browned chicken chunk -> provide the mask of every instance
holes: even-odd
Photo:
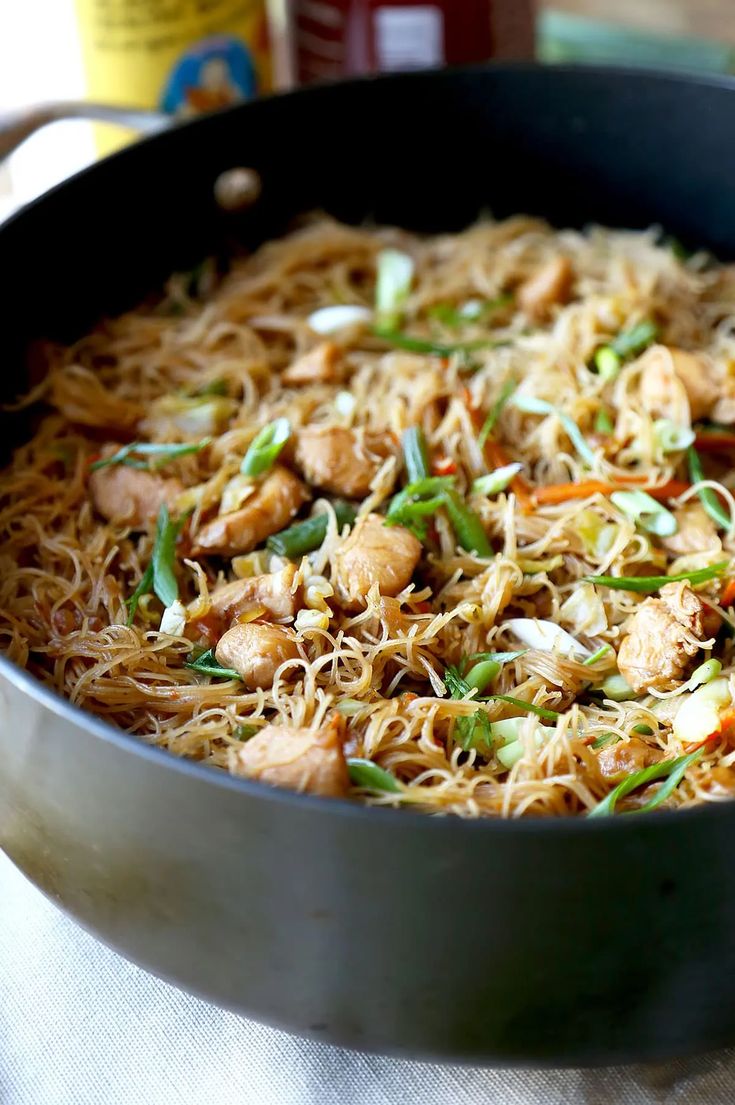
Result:
[[[660,589],[660,597],[645,599],[630,620],[618,653],[618,669],[637,694],[651,689],[666,691],[673,689],[685,678],[694,656],[716,628],[716,621],[687,582],[667,584]]]
[[[540,320],[547,316],[554,305],[566,302],[570,295],[574,274],[570,260],[564,256],[557,256],[545,263],[520,285],[517,295],[519,305],[524,312],[531,317]]]
[[[679,526],[677,531],[669,537],[662,539],[662,545],[677,556],[700,552],[720,546],[715,525],[706,512],[700,502],[689,502],[673,512]]]
[[[365,605],[367,593],[376,582],[382,595],[394,597],[409,583],[421,556],[421,544],[413,534],[402,526],[385,526],[383,516],[370,514],[360,520],[335,554],[333,560],[333,582],[339,602],[348,610],[357,610]]]
[[[619,741],[615,744],[604,747],[598,754],[598,765],[601,773],[607,777],[615,777],[622,774],[630,774],[641,770],[659,761],[663,756],[662,750],[636,737],[632,737],[626,741]]]
[[[364,498],[369,492],[371,483],[384,459],[396,451],[388,434],[355,431],[338,427],[308,427],[300,432],[296,452],[296,462],[307,480],[313,486],[349,498]]]
[[[119,465],[99,469],[90,473],[89,484],[91,497],[96,511],[109,521],[128,524],[131,528],[143,528],[157,516],[160,507],[164,502],[170,507],[183,489],[183,485],[178,479],[165,477],[143,470]],[[119,450],[119,446],[112,445],[105,448],[102,455],[107,458]]]
[[[222,666],[233,669],[238,672],[247,691],[259,688],[269,689],[272,685],[275,672],[284,661],[298,658],[299,654],[293,630],[282,626],[253,622],[236,624],[223,635],[215,649],[215,657]]]
[[[302,505],[309,497],[308,491],[297,477],[287,469],[277,465],[266,477],[256,491],[239,510],[218,516],[200,528],[195,538],[194,555],[218,554],[223,555],[233,555],[249,552],[271,535],[286,527]]]
[[[232,621],[248,611],[257,607],[265,609],[265,616],[276,621],[284,621],[294,617],[301,604],[301,588],[294,589],[296,567],[290,563],[280,571],[234,581],[218,588],[210,595],[212,612],[226,621]]]
[[[349,787],[349,777],[342,744],[344,723],[339,715],[334,715],[330,721],[317,730],[269,725],[253,737],[233,756],[232,767],[234,772],[272,785],[328,797],[341,797],[347,794]]]
[[[332,341],[324,341],[300,357],[287,367],[281,376],[282,383],[294,386],[316,383],[333,383],[341,378],[341,348]]]
[[[674,347],[656,346],[646,353],[645,366],[641,375],[641,397],[644,404],[651,413],[676,419],[678,405],[684,397],[688,403],[691,420],[695,421],[707,415],[718,399],[720,389],[713,367],[707,358]]]

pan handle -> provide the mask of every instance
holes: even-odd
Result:
[[[144,133],[154,133],[172,125],[174,121],[171,116],[158,112],[138,108],[79,101],[58,101],[0,112],[0,163],[31,135],[44,126],[63,119],[78,118],[119,125]]]

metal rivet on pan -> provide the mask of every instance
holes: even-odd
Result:
[[[214,185],[214,194],[217,204],[225,211],[235,212],[243,210],[253,205],[259,198],[262,187],[260,175],[253,168],[237,167],[222,172],[217,178]]]

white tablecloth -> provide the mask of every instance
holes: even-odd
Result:
[[[47,901],[0,854],[0,1105],[414,1105],[712,1105],[731,1105],[735,1099],[735,1052],[652,1067],[585,1071],[537,1072],[469,1069],[371,1057],[302,1040],[246,1020],[191,997],[126,962],[76,926]]]

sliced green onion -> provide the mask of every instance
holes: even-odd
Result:
[[[394,249],[386,249],[379,253],[377,259],[377,275],[375,297],[376,317],[380,325],[390,329],[398,327],[401,321],[405,304],[409,294],[414,273],[414,261],[408,254]]]
[[[710,487],[699,488],[697,494],[706,512],[715,523],[727,531],[732,527],[732,519],[729,511],[722,504],[714,489]],[[690,477],[692,483],[699,483],[705,479],[701,458],[696,450],[690,446],[687,453]]]
[[[248,724],[242,724],[235,727],[233,736],[240,741],[245,742],[255,736],[259,731],[260,727]]]
[[[196,672],[218,678],[242,680],[241,675],[233,669],[225,668],[215,660],[214,649],[209,649],[193,660],[187,660],[184,666]]]
[[[609,644],[605,643],[596,651],[593,654],[582,661],[583,665],[592,665],[595,663],[610,651],[611,647]]]
[[[173,444],[145,443],[136,442],[123,446],[111,456],[97,461],[90,465],[90,471],[94,471],[111,466],[122,465],[139,469],[158,468],[179,457],[199,452],[211,443],[211,437],[207,437],[196,443],[177,443]],[[157,458],[152,461],[141,459],[146,457]]]
[[[502,294],[491,300],[469,299],[457,308],[448,303],[438,303],[428,308],[427,314],[449,328],[460,328],[464,323],[482,321],[497,310],[511,303],[514,298],[509,294]]]
[[[594,361],[598,374],[604,381],[609,382],[615,379],[621,370],[622,362],[620,355],[608,344],[597,349],[594,356]]]
[[[446,344],[410,335],[398,330],[382,327],[375,327],[372,334],[396,348],[421,354],[437,355],[444,358],[448,358],[455,354],[468,354],[482,349],[498,347],[509,343],[482,339],[476,341]]]
[[[504,767],[509,770],[521,759],[525,753],[525,748],[523,742],[518,738],[507,743],[496,751],[496,757],[499,763]],[[536,747],[540,748],[548,737],[537,729],[533,735]],[[499,723],[494,723],[494,727],[498,724]]]
[[[620,673],[615,673],[610,675],[603,681],[601,690],[606,697],[614,701],[627,701],[637,696],[636,693],[624,677]]]
[[[697,687],[709,683],[720,675],[722,668],[722,664],[717,658],[711,658],[697,667],[692,673],[687,683],[688,689],[692,690]]]
[[[508,695],[500,694],[487,695],[487,701],[502,701],[532,713],[542,718],[550,720],[556,720],[562,715],[558,712]]]
[[[708,567],[666,576],[642,576],[634,577],[594,575],[584,577],[585,581],[619,590],[627,590],[642,593],[652,593],[669,583],[687,581],[693,586],[709,581],[720,575],[728,568],[729,562],[723,561]]]
[[[464,504],[454,489],[448,488],[443,495],[444,503],[456,538],[459,545],[468,552],[473,552],[481,558],[490,558],[493,554],[492,549],[480,519],[477,514]]]
[[[271,469],[288,439],[291,433],[291,427],[287,418],[278,418],[261,429],[252,442],[248,449],[240,467],[240,473],[249,476],[258,476]]]
[[[690,428],[674,422],[668,419],[657,419],[653,424],[654,437],[661,450],[664,454],[680,451],[686,449],[693,444],[696,436],[695,432]]]
[[[329,518],[325,511],[303,521],[295,524],[269,537],[266,542],[267,548],[279,555],[292,559],[296,559],[320,547],[326,536]],[[356,517],[354,509],[345,501],[337,500],[332,505],[336,516],[337,526],[340,531],[346,525],[352,525]]]
[[[226,380],[220,379],[215,379],[190,393],[195,397],[211,397],[213,396],[228,397],[228,385]]]
[[[628,776],[588,813],[587,817],[599,817],[614,814],[617,802],[636,789],[651,782],[668,777],[667,783],[643,806],[634,812],[647,812],[656,808],[677,788],[689,766],[703,756],[704,749],[700,748],[690,754],[667,761],[659,762]]]
[[[513,406],[525,413],[556,416],[562,424],[566,433],[579,455],[589,467],[594,464],[594,455],[576,423],[571,417],[554,405],[544,400],[532,396],[516,394],[513,400]]]
[[[488,749],[492,746],[493,740],[492,726],[484,710],[478,709],[473,715],[455,718],[454,733],[458,743],[465,751],[484,742]],[[449,665],[444,674],[444,682],[453,699],[462,700],[472,695],[472,691],[477,689],[476,685],[468,683],[468,678],[463,678],[456,667]]]
[[[502,664],[512,661],[526,654],[529,649],[523,649],[519,650],[498,652],[479,652],[471,655],[466,659],[469,661],[475,661],[490,660]]]
[[[487,439],[493,431],[500,415],[507,402],[517,389],[518,384],[514,381],[509,379],[505,381],[498,398],[489,412],[478,435],[477,442],[480,449],[483,448]]]
[[[132,626],[140,599],[144,595],[150,593],[153,585],[153,567],[151,562],[147,567],[137,586],[132,594],[126,601],[128,609],[127,627]]]
[[[401,525],[410,530],[421,540],[426,539],[427,529],[425,519],[445,505],[444,494],[453,484],[453,477],[428,477],[409,484],[392,498],[385,519],[386,525]]]
[[[659,327],[652,320],[644,320],[631,328],[623,331],[609,343],[609,347],[621,358],[628,358],[637,355],[642,352],[659,337]]]
[[[643,735],[653,735],[653,729],[649,726],[645,724],[638,724],[634,725],[632,731],[638,734]]]
[[[464,678],[468,685],[481,693],[499,673],[502,666],[500,662],[491,659],[487,659],[478,662],[471,667],[467,672]]]
[[[188,515],[184,515],[177,521],[170,520],[168,508],[165,503],[160,506],[157,523],[156,538],[152,556],[153,578],[153,589],[159,599],[166,607],[170,606],[178,599],[179,593],[174,569],[176,541]]]
[[[590,747],[596,751],[613,743],[617,743],[620,739],[616,733],[607,732],[602,734],[592,741]]]
[[[369,790],[399,793],[403,790],[401,783],[391,773],[372,761],[361,758],[347,758],[347,764],[351,782],[355,785]]]
[[[596,433],[608,435],[613,433],[615,427],[612,419],[608,411],[604,408],[600,408],[595,416],[594,429]]]
[[[430,477],[430,471],[427,446],[423,430],[418,426],[412,426],[405,431],[402,438],[402,444],[409,485]]]
[[[496,468],[493,472],[475,479],[472,486],[473,492],[489,496],[497,494],[506,489],[513,479],[523,469],[523,463],[516,462]]]
[[[677,532],[678,524],[674,515],[664,506],[642,490],[632,490],[630,491],[614,491],[610,496],[611,501],[627,516],[635,520],[638,525],[647,532],[653,533],[659,536],[670,536]]]

